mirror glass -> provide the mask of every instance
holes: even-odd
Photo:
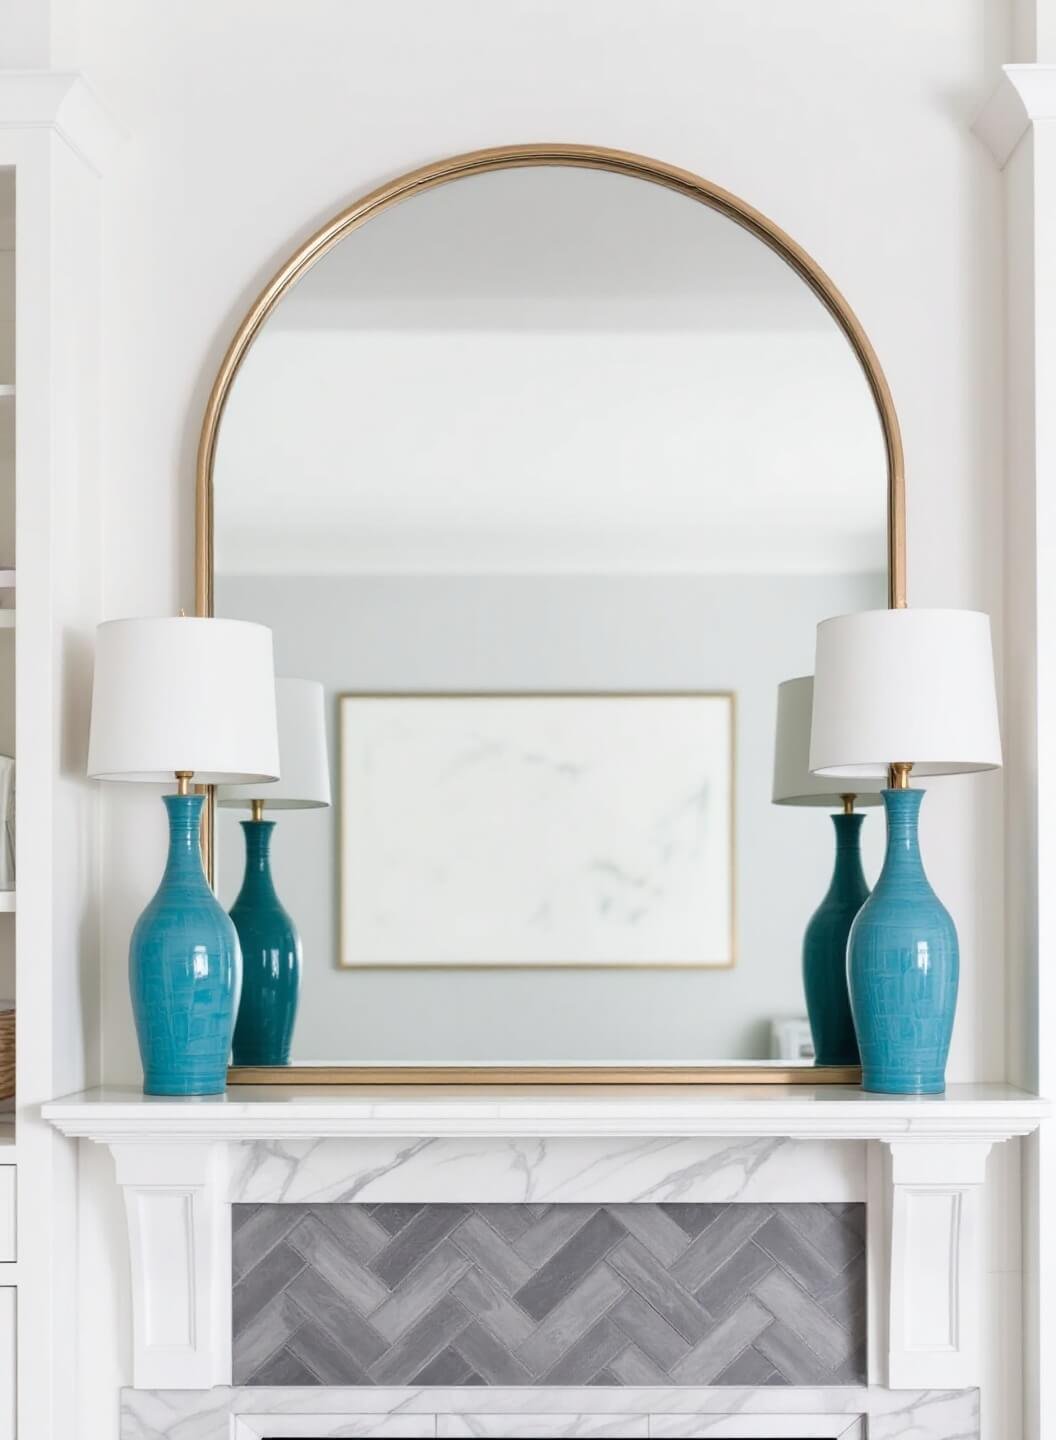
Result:
[[[819,619],[887,603],[886,458],[879,418],[854,352],[820,300],[780,256],[723,214],[653,182],[598,170],[555,166],[504,170],[460,179],[393,206],[336,244],[283,298],[246,354],[220,425],[214,476],[215,614],[264,622],[274,630],[277,674],[319,682],[329,758],[330,808],[272,809],[271,867],[276,891],[303,937],[303,973],[291,1060],[342,1064],[811,1062],[801,968],[803,930],[828,887],[835,847],[826,809],[772,804],[778,682],[810,673]],[[245,810],[217,809],[217,890],[229,907],[243,882]],[[882,848],[882,814],[868,810],[862,827],[866,878],[874,881]]]

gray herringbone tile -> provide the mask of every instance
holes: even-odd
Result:
[[[543,1378],[543,1383],[549,1385],[583,1385],[589,1383],[599,1370],[615,1358],[626,1346],[626,1338],[616,1324],[606,1317],[602,1319],[572,1346],[569,1350]]]
[[[599,1209],[581,1229],[577,1235],[568,1240],[514,1296],[518,1304],[535,1320],[542,1320],[573,1286],[577,1285],[626,1234],[624,1228],[604,1209]]]
[[[864,1382],[865,1316],[864,1207],[842,1205],[532,1205],[260,1205],[232,1207],[234,1380],[241,1384],[483,1385],[855,1384]]]
[[[371,1261],[371,1270],[378,1279],[390,1288],[398,1284],[420,1261],[431,1248],[450,1233],[469,1213],[467,1207],[459,1205],[431,1205],[425,1207],[407,1223]]]
[[[533,1377],[514,1356],[478,1323],[473,1322],[459,1334],[453,1346],[467,1362],[469,1368],[481,1376],[488,1385],[531,1385]]]
[[[234,1205],[232,1209],[232,1264],[233,1278],[237,1282],[251,1266],[259,1265],[267,1253],[293,1229],[303,1216],[303,1207],[295,1205],[278,1205],[256,1206]]]
[[[628,1231],[632,1234],[666,1267],[670,1267],[690,1245],[690,1238],[685,1229],[675,1223],[659,1205],[641,1204],[628,1204],[609,1207],[610,1211]]]
[[[317,1383],[327,1385],[368,1384],[365,1372],[348,1351],[338,1344],[321,1324],[306,1322],[287,1342],[286,1349],[293,1358],[317,1376]],[[262,1369],[254,1378],[254,1384],[277,1383],[261,1379]],[[266,1369],[270,1372],[271,1361]]]
[[[772,1215],[775,1207],[755,1204],[729,1206],[719,1221],[698,1236],[671,1269],[671,1273],[686,1289],[695,1293],[725,1261],[729,1259],[742,1246],[748,1243]]]
[[[771,1316],[781,1320],[825,1362],[835,1368],[846,1361],[849,1348],[847,1332],[816,1302],[801,1289],[792,1278],[776,1267],[754,1288],[753,1296],[767,1308]]]
[[[675,1277],[675,1271],[667,1272],[636,1239],[628,1238],[608,1256],[608,1264],[677,1331],[690,1343],[696,1343],[705,1337],[711,1327],[708,1317]]]
[[[329,1284],[326,1277],[307,1267],[290,1286],[287,1295],[299,1312],[302,1321],[309,1319],[329,1334],[351,1357],[357,1367],[365,1370],[387,1353],[388,1345],[365,1319],[350,1308],[343,1297]]]
[[[624,1335],[633,1341],[638,1350],[666,1374],[691,1349],[689,1342],[634,1290],[629,1290],[609,1313]]]
[[[460,1353],[452,1348],[447,1348],[434,1357],[413,1379],[411,1383],[417,1386],[452,1386],[465,1384],[472,1371]]]
[[[682,1228],[687,1235],[694,1238],[721,1216],[729,1207],[725,1204],[693,1204],[665,1203],[657,1207]]]
[[[411,1328],[371,1368],[370,1375],[375,1384],[386,1386],[401,1386],[410,1384],[416,1374],[450,1344],[471,1321],[467,1313],[452,1297],[446,1297]]]
[[[322,1383],[321,1377],[287,1348],[284,1348],[266,1362],[254,1375],[252,1383],[263,1386],[307,1386]]]
[[[657,1366],[636,1347],[632,1345],[623,1350],[607,1367],[610,1373],[615,1376],[615,1383],[631,1387],[648,1387],[665,1385],[669,1383],[667,1374]]]
[[[331,1230],[310,1214],[291,1232],[284,1244],[294,1248],[311,1269],[323,1277],[353,1309],[361,1313],[370,1313],[389,1297],[389,1289],[336,1240]],[[244,1285],[253,1277],[248,1276],[240,1283]]]
[[[248,1270],[234,1287],[232,1297],[233,1326],[236,1333],[244,1326],[263,1308],[287,1288],[290,1283],[305,1267],[305,1259],[284,1240],[270,1249],[259,1263]]]
[[[392,1343],[454,1288],[470,1268],[470,1263],[450,1241],[445,1240],[427,1255],[425,1259],[412,1271],[403,1284],[372,1312],[370,1317],[372,1328]]]
[[[287,1293],[283,1292],[262,1309],[246,1323],[234,1331],[233,1339],[233,1366],[235,1374],[242,1377],[241,1383],[252,1383],[252,1378],[259,1368],[278,1352],[304,1321],[304,1315],[292,1301]]]
[[[519,1306],[478,1270],[470,1269],[452,1288],[452,1294],[498,1341],[513,1351],[528,1340],[535,1330],[534,1324]]]
[[[756,1386],[770,1383],[778,1373],[773,1365],[757,1348],[757,1344],[742,1351],[732,1363],[716,1377],[713,1383],[717,1385]]]
[[[774,1268],[775,1260],[758,1246],[755,1239],[749,1239],[716,1269],[695,1293],[696,1300],[713,1319],[721,1319]]]
[[[602,1264],[589,1275],[557,1305],[518,1349],[518,1357],[535,1374],[543,1374],[598,1319],[625,1294],[625,1286],[607,1266]]]
[[[671,1369],[671,1378],[679,1385],[709,1385],[725,1369],[772,1324],[772,1315],[752,1297],[748,1295],[737,1309],[711,1329],[707,1335]]]
[[[462,1223],[452,1234],[452,1240],[462,1253],[508,1293],[513,1293],[532,1278],[533,1270],[478,1212]]]

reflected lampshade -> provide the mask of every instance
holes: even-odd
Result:
[[[857,781],[853,784],[834,784],[831,780],[810,774],[809,757],[814,681],[813,676],[801,676],[781,683],[778,687],[772,802],[779,805],[838,808],[845,794],[854,793],[856,807],[882,804],[880,791],[884,782],[879,779]]]
[[[846,974],[846,947],[852,923],[870,893],[861,862],[860,840],[863,817],[850,812],[831,815],[835,844],[834,865],[828,889],[807,923],[802,946],[802,970],[804,993],[817,1065],[856,1066],[859,1062],[859,1051],[851,1013]],[[856,807],[882,804],[880,780],[836,782],[811,775],[808,767],[814,677],[802,676],[779,684],[772,803],[784,806],[837,808],[845,805],[850,795]]]
[[[265,800],[269,810],[309,809],[329,806],[331,802],[330,779],[325,724],[323,685],[315,681],[280,677],[275,680],[275,692],[279,743],[280,779],[274,784],[223,785],[217,792],[218,806],[249,809],[254,800]]]
[[[303,963],[302,943],[296,924],[280,900],[273,882],[270,849],[275,820],[264,818],[261,806],[266,804],[269,812],[327,807],[331,800],[325,722],[323,685],[311,680],[279,678],[276,682],[281,777],[276,785],[221,786],[216,800],[219,806],[253,810],[253,818],[242,821],[246,850],[246,865],[242,884],[230,913],[240,939],[244,963],[242,996],[233,1037],[233,1054],[235,1065],[288,1065],[298,1007]]]
[[[271,630],[264,626],[246,621],[210,618],[166,617],[113,620],[98,626],[87,771],[92,779],[169,783],[176,772],[191,772],[198,783],[240,782],[267,783],[280,774]]]

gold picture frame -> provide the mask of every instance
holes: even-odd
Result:
[[[814,293],[847,338],[873,396],[883,436],[887,466],[888,603],[893,609],[906,606],[906,523],[904,461],[900,428],[890,389],[867,334],[846,299],[814,258],[769,218],[727,190],[685,169],[626,151],[579,144],[533,143],[484,149],[444,159],[399,176],[344,207],[292,251],[250,305],[225,352],[207,398],[197,452],[195,506],[195,614],[206,617],[213,613],[213,481],[219,428],[232,385],[253,342],[272,312],[299,278],[353,231],[397,204],[442,185],[496,170],[549,166],[603,170],[663,186],[723,214],[777,253]],[[274,1070],[258,1067],[233,1067],[229,1074],[231,1084],[368,1085],[541,1085],[856,1084],[861,1076],[855,1068],[748,1064],[608,1066],[450,1065],[296,1065]],[[213,878],[214,802],[210,788],[203,821],[202,841],[207,873]]]

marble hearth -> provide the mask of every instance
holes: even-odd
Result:
[[[122,1440],[215,1440],[348,1435],[565,1434],[900,1437],[969,1440],[979,1434],[980,1334],[984,1270],[982,1200],[990,1148],[1035,1130],[1048,1110],[1044,1102],[1005,1086],[952,1087],[943,1097],[906,1101],[834,1087],[750,1087],[708,1088],[365,1089],[249,1088],[208,1101],[157,1101],[133,1092],[96,1091],[49,1104],[44,1114],[64,1135],[108,1145],[126,1201],[133,1295],[133,1385],[124,1395]],[[532,1386],[433,1384],[426,1373],[410,1387],[397,1365],[366,1385],[326,1379],[311,1386],[295,1368],[267,1384],[236,1386],[232,1352],[232,1239],[254,1215],[259,1229],[285,1226],[279,1206],[318,1220],[327,1207],[370,1218],[382,1206],[456,1214],[461,1225],[486,1206],[504,1207],[510,1225],[577,1207],[612,1216],[642,1206],[633,1219],[707,1206],[760,1227],[787,1206],[864,1217],[868,1384],[749,1383],[697,1383],[687,1370],[684,1384],[575,1385],[542,1370]],[[304,1230],[291,1248],[295,1268],[314,1239]]]

